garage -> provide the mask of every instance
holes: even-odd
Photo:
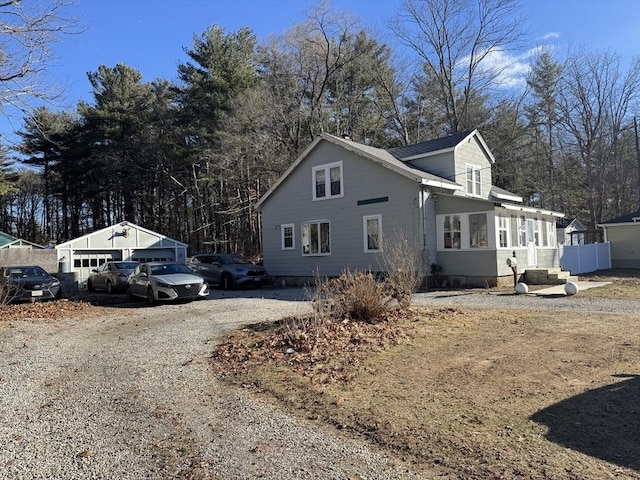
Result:
[[[55,246],[60,272],[72,274],[78,285],[84,284],[92,271],[105,262],[110,260],[137,261],[176,261],[186,263],[187,245],[183,243],[129,222],[122,222]]]

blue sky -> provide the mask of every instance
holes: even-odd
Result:
[[[57,57],[49,73],[56,83],[66,86],[66,94],[57,107],[72,110],[80,100],[91,101],[92,97],[86,73],[97,70],[99,65],[113,66],[122,62],[140,71],[146,83],[160,77],[169,80],[175,79],[177,62],[188,60],[182,47],[191,47],[193,35],[200,35],[209,25],[216,24],[231,32],[248,25],[257,35],[259,40],[284,32],[295,23],[302,21],[305,13],[315,2],[306,0],[76,0],[76,5],[68,11],[71,15],[79,17],[86,29],[83,33],[66,37],[56,49]],[[627,65],[633,56],[640,55],[640,0],[521,0],[522,11],[532,47],[544,40],[564,54],[569,47],[585,46],[592,49],[609,49],[621,56],[622,65]],[[382,34],[387,35],[386,20],[400,5],[400,0],[331,0],[332,6],[344,10],[361,19],[364,25],[372,27]],[[528,58],[525,51],[521,56],[504,57],[499,60],[509,62],[517,72]],[[21,119],[11,119],[0,130],[5,132],[20,127]]]

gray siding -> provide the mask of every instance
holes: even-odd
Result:
[[[392,236],[394,231],[403,231],[422,246],[422,227],[421,210],[418,206],[420,191],[419,185],[372,162],[323,140],[290,174],[288,178],[271,195],[262,207],[264,265],[271,276],[309,277],[315,275],[337,276],[346,269],[381,271],[378,255],[364,252],[363,231],[363,216],[381,214],[383,239]],[[343,197],[314,201],[312,195],[312,167],[338,161],[343,161]],[[301,249],[301,223],[315,220],[326,220],[330,222],[331,255],[326,256],[303,256]],[[294,223],[295,249],[282,251],[280,225]],[[383,198],[388,196],[388,201],[358,205],[359,201]]]
[[[452,151],[432,155],[407,162],[410,165],[449,180],[455,181],[455,175],[456,173],[454,163],[454,151]]]
[[[460,276],[479,277],[498,276],[496,259],[497,251],[489,249],[475,249],[473,250],[442,250],[438,252],[439,263],[443,268],[442,275],[451,276]]]

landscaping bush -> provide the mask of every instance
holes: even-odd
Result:
[[[341,276],[333,279],[325,279],[317,280],[316,287],[311,299],[316,317],[323,319],[327,318],[334,319],[350,319],[372,323],[384,319],[391,309],[393,298],[386,282],[377,282],[372,273],[345,271]]]

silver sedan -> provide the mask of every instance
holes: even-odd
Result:
[[[195,273],[183,264],[175,262],[150,262],[139,264],[128,278],[126,290],[127,296],[131,301],[138,297],[146,299],[148,304],[153,304],[158,301],[189,300],[203,299],[208,297],[209,293],[208,285],[202,276]]]

